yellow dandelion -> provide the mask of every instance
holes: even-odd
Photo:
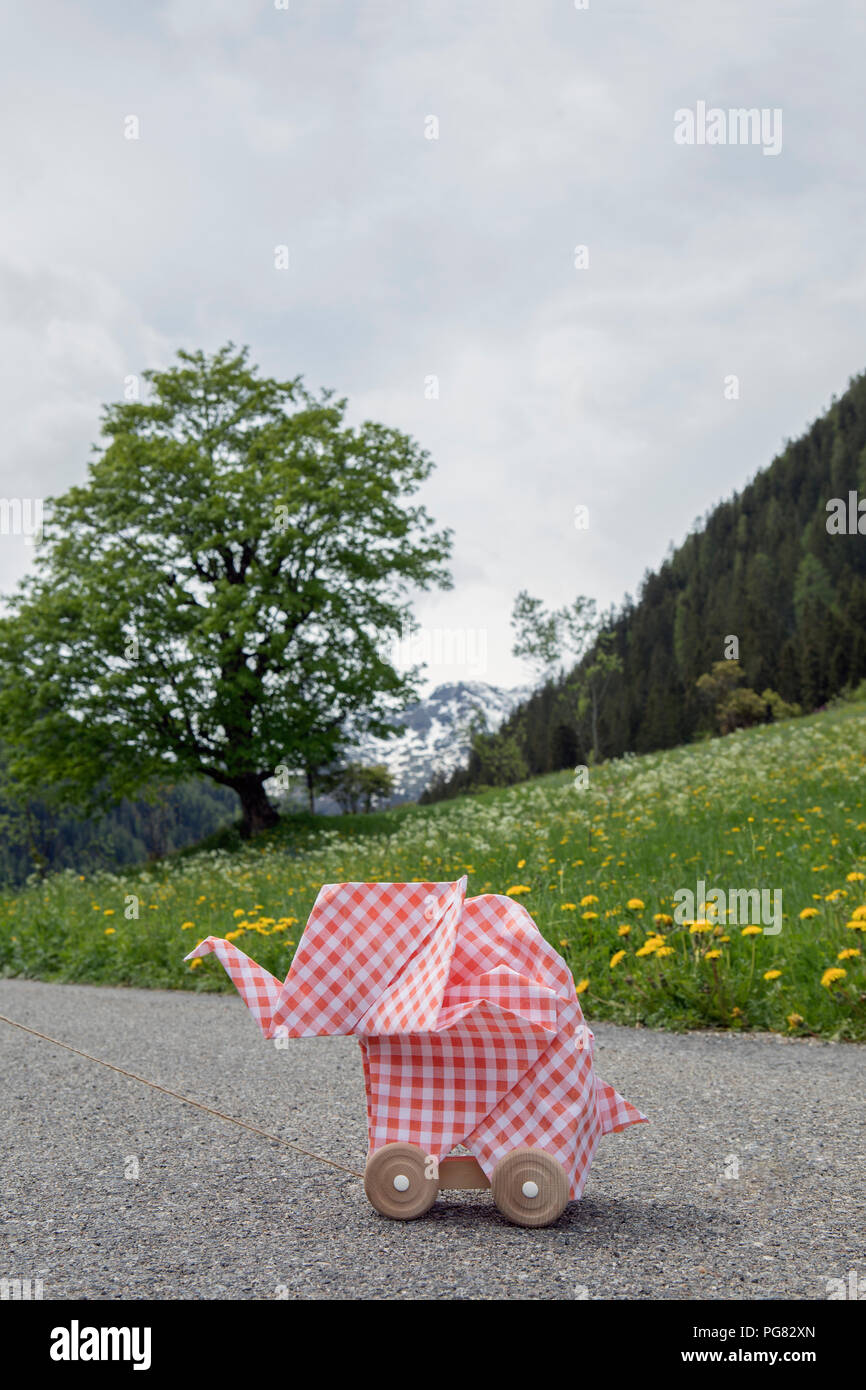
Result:
[[[627,909],[636,911],[645,909],[645,903],[640,899],[635,897],[628,900],[627,905]]]
[[[713,929],[712,924],[706,920],[700,920],[691,922],[689,929],[689,934],[699,934],[709,932]]]
[[[575,985],[575,992],[579,995],[587,990],[589,986],[589,978],[584,978]]]
[[[518,861],[517,866],[518,869],[522,869],[525,865],[526,862],[524,858]]]
[[[845,960],[857,958],[862,954],[859,948],[846,948],[839,952],[837,956],[837,960]]]
[[[719,958],[722,956],[722,952],[718,949],[711,949],[706,954],[706,959],[710,960]]]
[[[593,894],[588,894],[581,898],[580,903],[581,907],[586,907],[594,903],[598,903],[599,900],[597,896]]]
[[[771,981],[780,978],[782,973],[780,970],[772,969],[764,972],[763,976],[764,980]]]
[[[626,955],[626,950],[620,950],[615,952],[610,961],[610,968],[613,969]]]
[[[795,1012],[793,1012],[787,1016],[787,1021],[790,1028],[794,1028],[800,1025],[804,1022],[803,1016]]]
[[[109,935],[116,933],[116,929],[112,927],[109,927],[105,929],[104,935]]]
[[[513,897],[527,893],[531,891],[531,886],[523,885],[518,884],[507,888],[506,895]]]
[[[859,871],[854,871],[846,875],[846,882],[858,882],[866,879],[866,875]]]
[[[653,922],[659,925],[663,925],[668,927],[673,925],[673,919],[670,915],[663,913],[657,913],[652,918]]]
[[[753,925],[748,925],[741,930],[741,935],[746,936],[751,936],[759,934],[762,934],[763,929],[761,926]]]
[[[626,923],[620,925],[618,928],[618,935],[622,937],[628,936],[631,931],[631,924]]]
[[[192,970],[197,968],[201,966],[202,962],[201,958],[197,957],[190,962],[190,969]]]
[[[814,917],[818,915],[818,909],[811,907],[806,907],[799,914],[799,919],[803,920]]]
[[[587,921],[596,920],[598,917],[598,913],[591,910],[582,913],[582,919]]]
[[[847,971],[839,967],[825,969],[821,979],[821,985],[826,988],[830,988],[833,984],[846,977]]]
[[[666,945],[658,948],[655,953],[657,958],[670,955],[674,953],[674,948]]]
[[[233,915],[235,917],[241,917],[245,916],[245,910],[240,908],[234,910]]]
[[[576,904],[569,902],[561,904],[561,910],[568,911],[572,911],[576,910]]]

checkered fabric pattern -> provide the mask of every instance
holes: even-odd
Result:
[[[583,1019],[570,971],[521,905],[506,897],[490,894],[465,901],[466,877],[455,883],[359,884],[325,885],[318,896],[287,979],[283,985],[230,943],[209,936],[186,959],[214,951],[254,1014],[265,1037],[356,1034],[363,1052],[370,1152],[392,1141],[411,1142],[439,1160],[460,1142],[472,1152],[489,1178],[500,1159],[517,1146],[541,1147],[557,1159],[569,1175],[571,1197],[580,1197],[600,1137],[646,1118],[594,1073],[592,1034]]]
[[[457,883],[420,883],[398,884],[350,883],[324,886],[317,897],[287,978],[282,985],[231,942],[209,936],[184,959],[215,953],[256,1018],[265,1036],[310,1037],[366,1032],[365,1016],[378,1006],[382,1010],[383,1027],[424,1030],[435,1019],[448,974],[448,965],[466,886],[465,877]]]
[[[205,939],[183,959],[190,960],[213,953],[217,956],[233,983],[257,1021],[265,1037],[275,1036],[272,1025],[273,1012],[284,988],[279,981],[231,943],[223,939],[210,936]]]

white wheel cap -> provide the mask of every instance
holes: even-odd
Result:
[[[408,1190],[410,1186],[410,1178],[404,1174],[399,1174],[393,1178],[393,1185],[396,1190],[400,1192],[404,1192]]]
[[[522,1193],[527,1198],[536,1198],[539,1193],[538,1185],[533,1181],[525,1181],[522,1186]]]

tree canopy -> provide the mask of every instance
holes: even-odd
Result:
[[[181,351],[173,367],[145,373],[150,398],[105,407],[102,438],[85,483],[50,501],[36,563],[0,623],[0,723],[12,775],[25,787],[51,788],[57,798],[87,807],[132,794],[151,779],[204,774],[239,794],[247,833],[276,820],[265,784],[281,764],[308,771],[332,764],[355,733],[387,734],[416,687],[416,672],[399,673],[388,660],[386,637],[401,632],[412,591],[451,584],[446,565],[451,540],[411,498],[432,471],[432,460],[410,436],[379,423],[346,424],[347,402],[326,389],[314,394],[299,377],[284,381],[265,378],[231,342],[212,355]]]

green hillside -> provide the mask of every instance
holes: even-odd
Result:
[[[85,879],[68,870],[0,901],[0,968],[6,973],[56,980],[220,990],[232,988],[214,958],[185,965],[181,957],[206,935],[228,936],[280,978],[288,969],[304,923],[322,882],[349,880],[449,880],[468,873],[470,893],[505,892],[521,901],[572,968],[587,1016],[650,1026],[758,1028],[843,1038],[866,1038],[866,704],[841,703],[823,713],[662,752],[611,761],[593,770],[589,788],[578,789],[571,775],[559,774],[426,807],[409,806],[371,816],[294,819],[250,843],[226,834],[220,842],[126,873],[100,873]],[[711,888],[780,891],[779,934],[759,915],[735,922],[695,904],[694,916],[680,927],[673,920],[674,894],[701,881]]]
[[[603,623],[603,639],[622,666],[610,679],[601,704],[598,732],[601,755],[609,757],[678,745],[692,738],[705,719],[695,682],[729,652],[725,640],[736,636],[746,686],[759,693],[769,688],[810,712],[846,687],[853,688],[866,677],[866,373],[796,441],[792,443],[740,493],[714,507],[656,572],[646,576],[636,602],[629,598]],[[509,781],[590,761],[591,742],[579,712],[581,677],[593,660],[593,651],[566,679],[545,684],[482,746],[484,755],[431,790],[434,800],[461,792],[474,785]],[[835,499],[844,504],[846,528],[840,533],[838,510],[827,506]],[[848,528],[849,495],[855,495],[853,534]]]

